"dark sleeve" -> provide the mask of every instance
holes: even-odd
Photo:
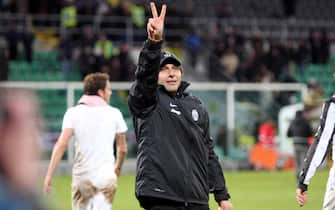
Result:
[[[308,136],[309,137],[313,136],[314,132],[313,134],[313,130],[311,126],[307,120],[307,124]]]
[[[154,108],[157,102],[157,96],[158,78],[160,58],[162,42],[163,41],[155,43],[148,40],[144,42],[144,46],[140,53],[137,68],[135,74],[135,81],[132,85],[129,92],[128,104],[131,111],[133,115],[143,117],[149,114]]]
[[[209,154],[208,168],[209,178],[209,184],[210,192],[213,193],[216,201],[219,202],[223,200],[227,200],[230,199],[230,196],[227,189],[223,172],[217,156],[214,151],[214,142],[212,138],[210,137],[209,132],[209,124],[208,113],[206,113],[207,117],[206,140],[206,144],[208,148]]]
[[[292,129],[293,123],[291,122],[288,129],[287,134],[288,137],[293,137]]]

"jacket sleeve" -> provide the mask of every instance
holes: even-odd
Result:
[[[130,89],[128,101],[129,108],[133,115],[140,117],[144,117],[148,115],[154,108],[157,102],[157,96],[158,78],[160,58],[161,51],[162,41],[156,43],[148,40],[144,42],[144,46],[140,53],[137,68],[135,74],[135,81],[132,85]]]
[[[310,147],[305,158],[302,171],[300,172],[299,181],[298,187],[304,191],[308,191],[308,186],[312,177],[313,177],[316,171],[317,167],[319,167],[322,162],[326,156],[328,147],[332,143],[332,139],[334,135],[335,115],[335,102],[328,101],[323,105],[322,113],[320,119],[320,123],[315,139],[313,143]]]
[[[293,137],[292,127],[293,125],[293,121],[291,121],[287,132],[287,137]]]
[[[210,193],[214,193],[214,197],[217,202],[230,199],[230,196],[227,189],[223,171],[220,164],[217,156],[214,151],[214,142],[212,138],[210,137],[209,132],[209,124],[208,113],[206,113],[207,117],[206,124],[207,124],[206,133],[206,143],[209,153],[208,169],[209,177],[209,183]]]

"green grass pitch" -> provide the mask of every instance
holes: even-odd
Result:
[[[310,187],[308,194],[308,202],[302,209],[297,205],[295,199],[295,187],[296,189],[295,179],[293,171],[288,171],[270,172],[266,171],[258,172],[246,172],[242,171],[238,172],[226,172],[225,175],[232,198],[231,200],[234,206],[234,210],[293,210],[297,209],[304,210],[310,210],[321,209],[326,182],[328,178],[328,170],[319,170],[313,178]],[[119,180],[117,193],[113,205],[113,210],[139,210],[141,209],[134,195],[134,175],[123,175]],[[71,210],[70,189],[71,178],[68,176],[60,176],[54,178],[53,185],[53,192],[49,195],[50,201],[56,210]],[[210,204],[210,210],[217,210],[217,205],[211,195]]]

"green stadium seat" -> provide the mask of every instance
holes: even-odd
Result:
[[[324,89],[327,97],[331,95],[335,92],[335,83],[333,78],[335,57],[333,57],[328,64],[310,64],[301,69],[302,75],[298,76],[297,77],[298,81],[301,82],[306,83],[312,79],[316,80]]]
[[[60,54],[56,51],[34,51],[33,55],[33,59],[31,63],[26,62],[22,59],[14,61],[10,61],[9,66],[9,80],[14,81],[64,81],[65,78],[62,71],[61,64],[58,58]],[[70,73],[67,80],[72,81],[80,81],[81,79],[80,71],[78,66],[75,66]]]

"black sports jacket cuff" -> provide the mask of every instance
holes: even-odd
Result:
[[[223,200],[229,200],[231,198],[229,193],[225,190],[221,190],[223,191],[214,191],[214,197],[217,203],[218,202],[219,202]]]
[[[298,188],[302,190],[303,192],[308,190],[308,185],[301,183],[299,183]]]
[[[160,42],[155,42],[150,40],[146,40],[144,44],[144,48],[147,48],[149,50],[157,50],[161,49],[163,42],[163,40],[159,41]]]

